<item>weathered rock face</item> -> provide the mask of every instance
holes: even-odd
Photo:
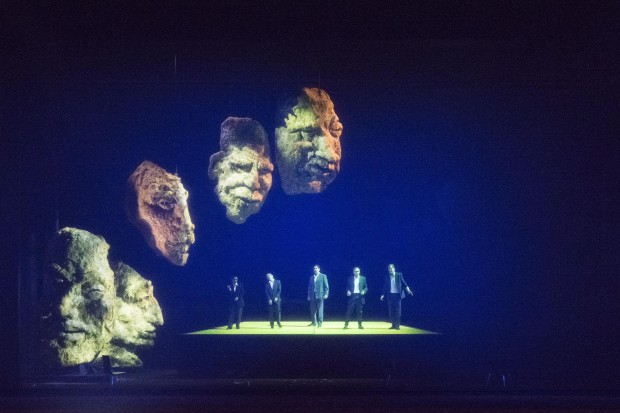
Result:
[[[180,266],[185,265],[189,256],[188,251],[190,246],[195,242],[194,231],[194,225],[191,220],[187,205],[188,193],[184,188],[179,177],[169,173],[157,165],[149,161],[143,161],[129,178],[126,205],[126,211],[130,220],[143,234],[149,246],[154,250],[160,253],[171,263]]]
[[[276,161],[284,192],[289,195],[303,193],[320,193],[335,179],[340,169],[341,151],[340,138],[343,128],[335,112],[333,103],[326,92],[317,88],[304,88],[296,101],[284,108],[280,126],[276,128]]]
[[[226,208],[227,217],[235,223],[240,224],[246,221],[248,217],[259,212],[267,196],[272,184],[272,173],[274,168],[270,158],[270,150],[266,132],[258,122],[249,118],[241,118],[229,117],[221,124],[220,146],[221,150],[210,157],[209,172],[209,177],[216,182],[215,191],[220,201]]]
[[[48,308],[42,319],[42,328],[45,353],[51,353],[51,363],[68,366],[91,362],[110,341],[113,322],[115,314],[115,298],[114,275],[107,258],[109,246],[103,238],[83,230],[72,228],[64,228],[57,233],[48,246],[46,261],[46,294],[48,298]]]
[[[128,265],[119,262],[112,265],[114,272],[116,291],[115,309],[116,316],[112,331],[112,338],[107,348],[102,351],[101,355],[110,355],[113,367],[139,367],[143,365],[136,352],[140,347],[153,347],[157,327],[163,325],[163,318],[161,309],[153,293],[153,286],[151,281],[144,278]]]

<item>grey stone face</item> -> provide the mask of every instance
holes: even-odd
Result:
[[[142,367],[142,362],[136,353],[140,348],[153,347],[157,328],[163,324],[163,318],[160,306],[154,295],[152,282],[144,278],[128,265],[119,262],[112,265],[114,271],[116,290],[115,310],[116,316],[112,331],[112,339],[109,345],[101,354],[109,354],[113,367]]]
[[[241,118],[229,117],[221,124],[220,146],[221,150],[210,157],[209,172],[209,177],[216,182],[215,191],[220,202],[225,206],[227,217],[233,222],[239,224],[244,223],[248,217],[259,212],[267,196],[272,184],[272,173],[274,168],[270,158],[270,148],[265,130],[259,123],[249,118]]]
[[[276,128],[276,161],[284,192],[289,195],[303,193],[320,193],[336,178],[340,169],[341,152],[340,139],[343,128],[334,110],[334,106],[329,96],[325,91],[315,88],[304,88],[296,101],[283,110],[284,118],[280,120],[281,126]]]
[[[181,266],[185,265],[189,256],[189,248],[195,242],[194,227],[190,217],[187,200],[189,195],[183,186],[179,177],[169,173],[157,165],[149,161],[145,161],[140,164],[129,178],[126,205],[126,212],[131,222],[142,232],[149,246],[173,264]]]
[[[109,246],[103,238],[86,231],[73,228],[64,228],[58,232],[49,244],[46,261],[46,279],[48,302],[48,310],[43,317],[43,337],[46,353],[51,353],[52,363],[68,366],[91,362],[111,340],[111,333],[115,312],[114,274],[108,263],[107,257]]]

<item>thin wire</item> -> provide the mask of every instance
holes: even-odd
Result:
[[[59,220],[60,216],[59,211],[59,202],[60,204],[59,197],[60,199],[59,190],[59,170],[56,166],[55,181],[55,197],[54,201],[55,205],[55,232],[58,233],[59,229]],[[56,155],[56,165],[58,165],[58,161],[57,156],[59,155]]]
[[[179,108],[178,99],[177,72],[177,56],[175,53],[174,58],[174,87],[175,105],[175,109],[178,113]],[[175,161],[175,175],[178,176],[178,134],[174,139]],[[177,131],[178,133],[178,128]]]

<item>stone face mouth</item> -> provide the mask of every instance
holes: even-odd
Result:
[[[263,198],[262,194],[255,192],[254,192],[250,198],[246,197],[239,197],[237,198],[247,204],[257,204],[261,202],[262,202]]]
[[[311,162],[306,165],[305,170],[306,175],[313,178],[316,177],[320,177],[329,178],[335,175],[336,171],[335,170],[335,163],[317,162]]]
[[[262,191],[254,190],[244,185],[240,185],[230,189],[228,192],[237,199],[242,201],[246,203],[260,203],[264,198],[264,192]]]
[[[186,241],[166,241],[166,255],[170,261],[176,264],[181,265],[185,264],[189,256],[188,252],[190,247],[193,243],[189,237]]]
[[[66,342],[73,342],[80,341],[84,339],[88,333],[87,329],[83,327],[76,326],[71,322],[65,322],[60,325],[59,335],[62,340]]]
[[[152,331],[148,331],[140,332],[138,335],[139,338],[143,340],[153,340],[156,336],[155,330],[153,329]]]
[[[192,244],[192,243],[189,239],[189,238],[184,241],[169,241],[166,243],[168,247],[177,251],[187,252]]]
[[[60,336],[64,342],[75,342],[82,341],[86,336],[86,332],[81,331],[83,332],[62,332],[61,331]]]
[[[135,337],[140,341],[153,341],[155,338],[155,329],[153,328],[152,330],[148,331],[140,331]]]

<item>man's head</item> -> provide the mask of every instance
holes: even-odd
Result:
[[[221,150],[210,157],[209,172],[209,177],[216,182],[215,191],[220,201],[226,208],[227,217],[235,223],[240,224],[246,221],[249,216],[259,212],[267,196],[272,184],[272,173],[274,169],[270,159],[270,150],[266,132],[258,122],[249,118],[241,118],[229,117],[221,124],[220,146]]]
[[[232,284],[238,284],[238,278],[237,276],[233,276],[231,279]]]
[[[394,264],[389,264],[388,267],[388,271],[390,275],[395,275],[395,268]]]
[[[64,228],[58,232],[50,242],[47,251],[45,276],[49,289],[49,312],[43,316],[44,340],[47,347],[54,355],[55,360],[65,367],[93,361],[97,355],[111,340],[111,330],[115,316],[114,305],[115,292],[114,283],[114,275],[109,265],[107,257],[109,246],[103,238],[86,231],[73,228]]]
[[[318,275],[320,273],[320,269],[319,265],[314,265],[313,269],[313,273],[316,275]]]
[[[157,327],[163,325],[163,318],[161,309],[158,302],[154,296],[152,282],[144,278],[132,268],[121,262],[117,262],[113,267],[115,276],[117,316],[115,322],[113,332],[113,343],[130,351],[140,346],[153,346]]]
[[[269,282],[273,282],[274,281],[274,277],[273,274],[269,273],[268,274],[267,272],[266,277]]]
[[[343,126],[335,112],[333,103],[326,92],[317,88],[304,88],[296,101],[291,102],[284,108],[280,126],[276,128],[276,158],[284,192],[289,195],[303,193],[320,193],[333,181],[339,172],[341,155],[340,137],[342,133]]]
[[[359,277],[360,273],[360,268],[358,267],[354,267],[353,270],[353,274],[355,277]]]
[[[188,193],[183,186],[179,177],[169,173],[157,165],[149,161],[143,161],[128,179],[128,191],[126,203],[126,211],[130,220],[143,234],[151,248],[160,253],[171,263],[181,266],[187,263],[189,247],[195,242],[194,231],[195,227],[191,220],[188,209]]]

